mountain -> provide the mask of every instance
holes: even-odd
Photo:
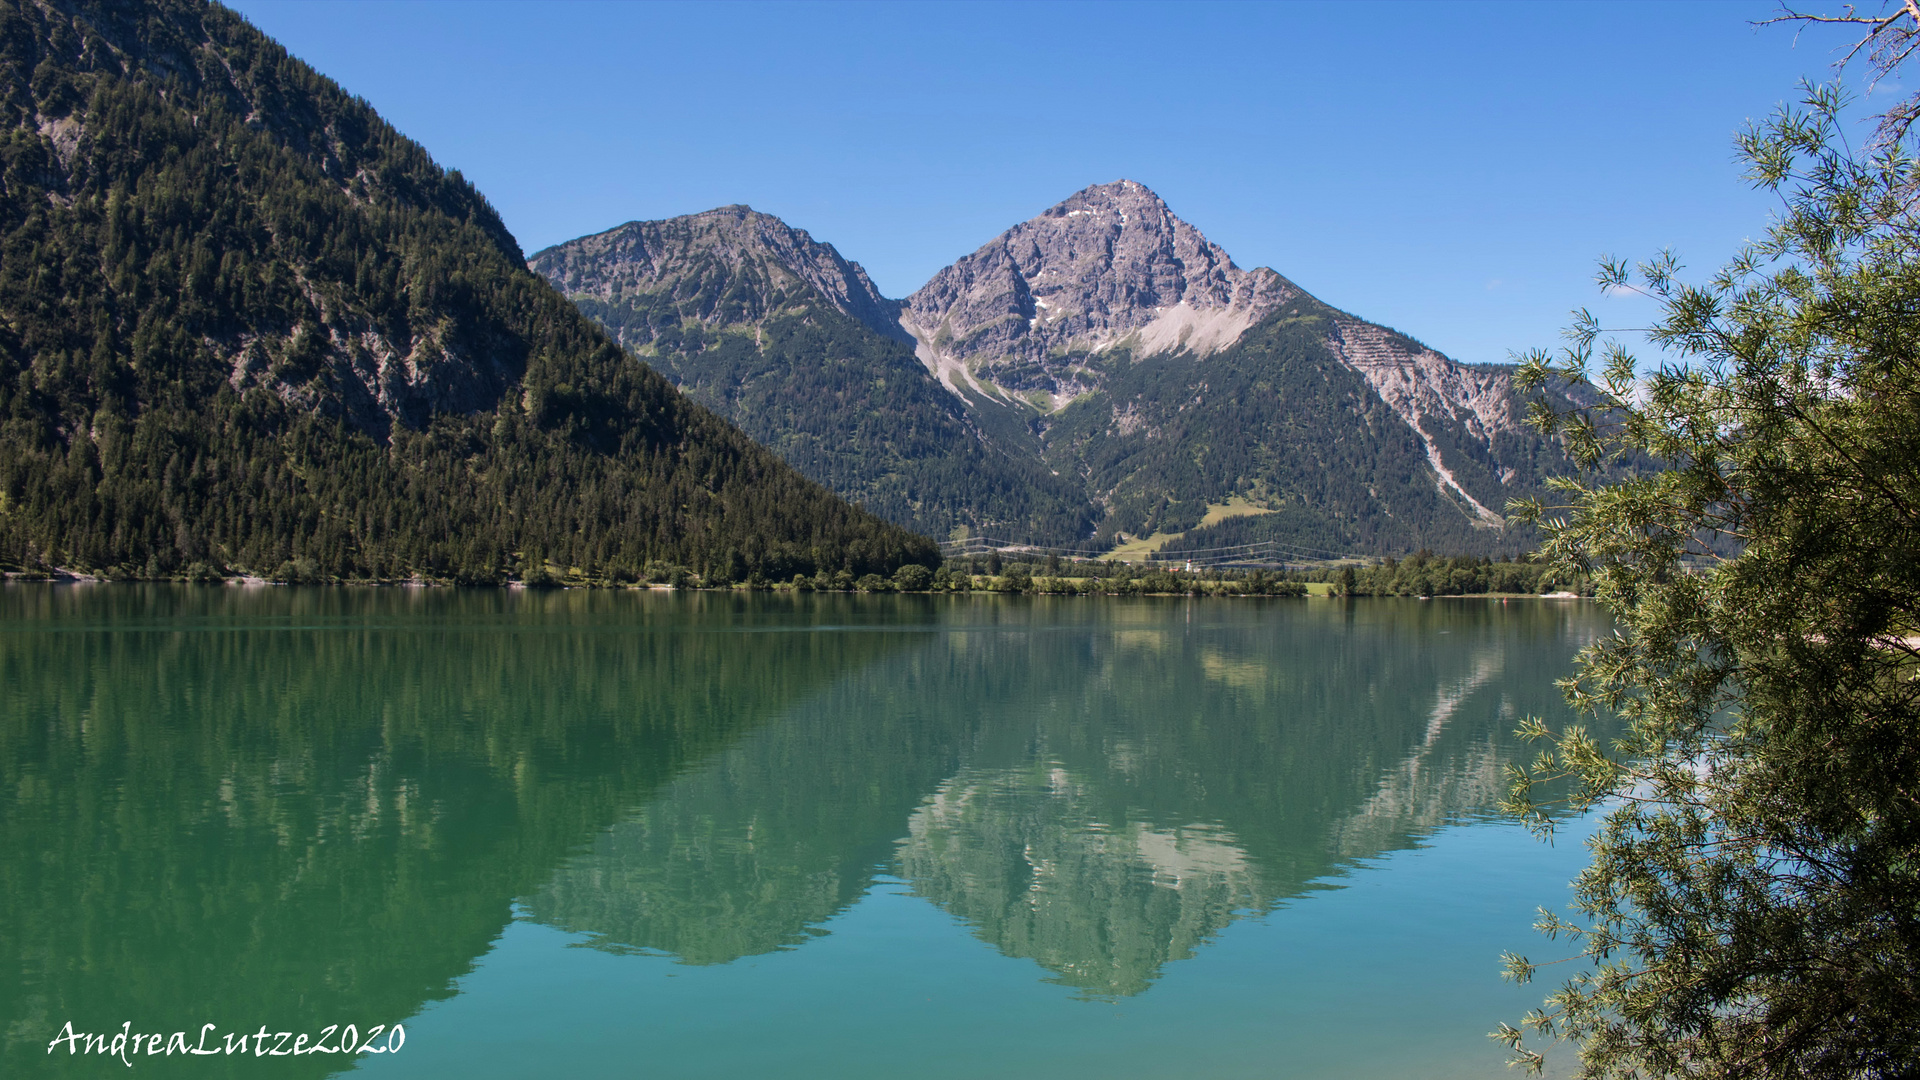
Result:
[[[830,245],[816,242],[804,231],[741,204],[660,222],[634,222],[539,252],[530,264],[569,296],[656,314],[694,320],[717,325],[757,325],[776,312],[782,299],[810,297],[882,335],[910,343],[912,339],[898,326],[899,303],[883,298],[859,265],[846,260]],[[620,325],[615,336],[625,344],[643,348],[655,339],[649,321]]]
[[[1049,413],[1104,383],[1104,371],[1087,362],[1092,355],[1121,347],[1142,355],[1182,349],[1200,358],[1236,341],[1251,325],[1301,290],[1271,270],[1244,271],[1194,227],[1176,217],[1154,193],[1136,182],[1124,180],[1088,188],[1013,229],[943,270],[902,304],[901,324],[914,336],[922,362],[950,387],[1018,397]]]
[[[635,361],[535,274],[485,198],[353,98],[225,9],[195,0],[79,3],[66,0],[0,2],[0,500],[0,560],[149,577],[243,572],[287,578],[423,578],[482,581],[545,573],[627,581],[680,565],[718,580],[843,568],[872,573],[937,556],[929,542],[843,503]]]
[[[1043,461],[1043,447],[1028,425],[1032,410],[995,399],[969,401],[928,378],[899,319],[900,304],[882,297],[857,263],[772,216],[733,206],[664,221],[631,223],[538,252],[529,263],[618,339],[694,399],[722,414],[805,474],[884,517],[936,536],[987,531],[1071,545],[1093,529],[1093,512],[1074,479],[1057,477]]]
[[[1329,306],[1270,268],[1244,269],[1144,185],[1124,180],[1086,188],[957,261],[903,301],[885,300],[857,264],[775,218],[735,206],[663,222],[635,222],[538,253],[530,263],[649,363],[814,478],[889,518],[937,535],[986,535],[1020,542],[1102,549],[1142,540],[1168,554],[1261,544],[1274,554],[1405,553],[1424,548],[1482,554],[1530,548],[1535,537],[1503,527],[1506,501],[1541,492],[1546,475],[1571,469],[1558,445],[1530,429],[1508,367],[1461,365],[1408,337]]]
[[[1198,360],[1188,351],[1102,357],[1107,382],[1049,418],[1049,453],[1083,463],[1091,488],[1107,507],[1103,536],[1165,536],[1164,552],[1196,552],[1266,541],[1300,554],[1360,551],[1385,554],[1428,548],[1466,553],[1530,547],[1530,541],[1504,531],[1498,511],[1509,497],[1534,491],[1542,475],[1564,464],[1555,445],[1522,425],[1523,407],[1504,374],[1455,366],[1397,335],[1385,339],[1393,357],[1389,374],[1414,380],[1413,387],[1390,399],[1346,359],[1339,334],[1352,331],[1339,313],[1302,293],[1214,355]],[[1431,356],[1445,366],[1431,373],[1398,359]],[[1462,401],[1443,396],[1451,388],[1482,393]]]
[[[1546,474],[1568,465],[1555,445],[1529,429],[1508,368],[1460,365],[1406,336],[1325,305],[1272,269],[1243,270],[1144,185],[1123,180],[1085,189],[963,257],[905,300],[901,318],[925,367],[946,385],[1003,401],[1023,401],[1036,412],[1050,466],[1086,477],[1088,497],[1104,508],[1101,538],[1162,536],[1164,551],[1193,551],[1265,541],[1311,551],[1405,552],[1423,547],[1486,552],[1530,546],[1531,536],[1508,535],[1500,517],[1508,498],[1538,491]]]

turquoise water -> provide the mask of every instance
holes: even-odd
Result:
[[[405,1043],[389,1054],[131,1055],[133,1075],[294,1075],[780,1077],[1459,1077],[1502,1075],[1502,1052],[1484,1033],[1535,1004],[1542,991],[1499,981],[1500,951],[1549,952],[1529,928],[1536,905],[1560,905],[1585,851],[1569,834],[1551,848],[1491,814],[1520,717],[1561,712],[1553,681],[1606,621],[1580,603],[744,595],[12,584],[0,589],[0,964],[7,1075],[126,1074],[121,1058],[45,1051],[63,1029],[225,1035],[403,1024]]]

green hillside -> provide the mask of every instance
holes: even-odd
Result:
[[[1041,448],[1025,409],[990,403],[974,410],[931,378],[897,327],[887,334],[892,303],[878,297],[857,267],[778,219],[741,206],[666,221],[637,222],[537,253],[530,262],[588,314],[695,400],[718,412],[806,475],[888,520],[940,537],[966,532],[1031,537],[1055,544],[1074,544],[1090,533],[1095,513],[1075,479],[1058,477],[1040,461]],[[804,274],[847,286],[839,306]]]
[[[1122,351],[1095,358],[1108,372],[1103,388],[1062,410],[1048,431],[1049,458],[1056,468],[1081,470],[1110,508],[1101,536],[1183,533],[1160,548],[1169,553],[1267,541],[1335,552],[1391,553],[1423,549],[1481,553],[1531,548],[1533,534],[1480,526],[1464,505],[1437,486],[1422,440],[1353,369],[1339,362],[1325,342],[1333,310],[1303,294],[1286,303],[1229,348],[1200,360],[1180,351],[1135,360]],[[1489,443],[1466,437],[1439,417],[1424,421],[1462,487],[1496,511],[1511,497],[1536,491],[1541,478],[1564,463],[1554,443],[1524,428],[1496,433]],[[1230,516],[1202,525],[1209,507],[1234,500],[1272,512]],[[1501,468],[1514,468],[1514,481],[1501,482]]]
[[[533,273],[486,200],[375,114],[225,9],[197,2],[45,4],[8,0],[0,6],[0,484],[0,562],[149,577],[242,572],[283,577],[495,581],[543,569],[619,581],[671,563],[722,579],[844,568],[863,574],[936,558],[930,542],[843,503],[632,359]]]
[[[962,403],[929,378],[909,347],[882,336],[829,306],[802,284],[772,297],[769,313],[753,326],[716,327],[678,318],[672,297],[625,298],[620,305],[581,300],[582,311],[629,339],[640,326],[657,327],[643,356],[691,397],[720,413],[803,473],[884,518],[942,537],[958,528],[1050,537],[1055,543],[1070,543],[1091,529],[1090,509],[1074,490],[1039,464],[1035,439],[1016,456],[983,437]]]

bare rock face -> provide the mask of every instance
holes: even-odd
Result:
[[[859,264],[844,259],[831,245],[814,241],[807,232],[742,204],[665,220],[628,223],[602,233],[568,241],[535,254],[527,264],[570,297],[616,302],[624,294],[670,293],[683,310],[708,323],[756,323],[768,313],[768,305],[795,283],[811,286],[833,306],[885,336],[909,341],[899,323],[899,302],[882,297]]]
[[[1509,372],[1464,366],[1382,327],[1345,316],[1334,318],[1327,344],[1340,361],[1362,375],[1388,406],[1420,437],[1440,491],[1461,499],[1477,519],[1489,525],[1499,525],[1503,515],[1472,495],[1449,466],[1437,440],[1438,428],[1449,428],[1452,443],[1469,442],[1491,448],[1496,435],[1521,430],[1524,418]]]
[[[1298,293],[1298,288],[1270,269],[1243,270],[1195,228],[1175,216],[1156,194],[1135,181],[1124,180],[1088,188],[1007,232],[939,273],[906,301],[899,321],[916,340],[921,360],[949,389],[1014,395],[1053,410],[1101,383],[1099,373],[1084,362],[1089,355],[1124,346],[1139,356],[1184,349],[1202,357],[1230,345],[1277,304]]]
[[[469,415],[493,408],[518,379],[524,365],[510,342],[480,334],[460,333],[446,321],[432,325],[403,343],[385,335],[371,320],[353,313],[322,310],[325,322],[298,327],[288,336],[246,333],[229,340],[206,339],[204,344],[230,368],[228,383],[239,392],[258,385],[286,402],[327,415],[334,415],[383,442],[391,438],[395,426],[423,430],[437,414]]]

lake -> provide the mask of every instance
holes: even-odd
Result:
[[[1084,598],[13,584],[0,586],[0,1013],[5,1075],[500,1077],[1499,1077],[1505,1052],[1484,1034],[1536,1005],[1548,987],[1503,984],[1500,952],[1553,953],[1530,928],[1537,905],[1561,906],[1586,853],[1575,828],[1549,847],[1494,813],[1523,716],[1565,717],[1554,681],[1610,622],[1588,602]],[[172,1053],[69,1055],[60,1033],[187,1035]],[[270,1053],[345,1038],[347,1025],[385,1053]]]

